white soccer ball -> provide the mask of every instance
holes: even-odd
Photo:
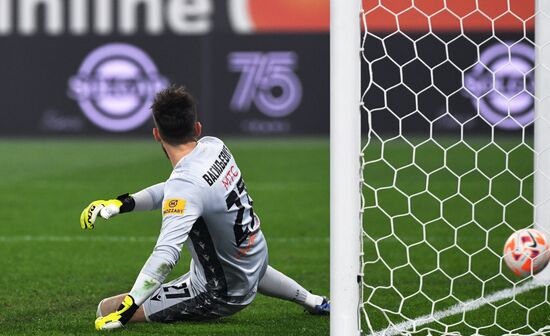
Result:
[[[504,260],[509,269],[518,276],[523,277],[540,272],[548,263],[550,259],[550,249],[549,242],[545,234],[540,231],[533,229],[524,229],[515,232],[509,237],[504,246]]]

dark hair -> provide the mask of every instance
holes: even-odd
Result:
[[[171,86],[157,93],[151,108],[153,113],[153,117],[162,139],[169,144],[174,145],[182,144],[193,140],[195,136],[195,124],[197,120],[196,103],[192,95],[187,91],[185,87],[176,85]]]

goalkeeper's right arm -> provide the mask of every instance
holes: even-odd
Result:
[[[157,209],[161,207],[164,194],[164,183],[159,183],[138,192],[132,195],[126,194],[118,196],[116,199],[106,200],[98,200],[91,203],[81,212],[80,222],[82,229],[93,229],[95,221],[98,215],[104,219],[108,219],[121,213],[136,211],[147,211]]]

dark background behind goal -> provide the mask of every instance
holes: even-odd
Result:
[[[147,109],[155,91],[171,82],[183,84],[198,97],[201,118],[208,134],[248,136],[329,135],[329,1],[244,1],[184,0],[143,1],[133,8],[124,0],[111,1],[108,11],[98,9],[99,0],[87,1],[82,9],[69,0],[45,0],[34,6],[22,6],[23,1],[4,1],[6,8],[0,8],[0,90],[0,136],[77,136],[122,134],[149,135],[152,124],[150,118],[131,118]],[[364,46],[363,89],[373,80],[363,100],[366,107],[373,111],[374,126],[383,133],[412,132],[420,134],[468,132],[485,133],[495,125],[497,130],[516,132],[529,125],[533,115],[533,51],[533,4],[516,1],[478,1],[453,1],[416,1],[413,9],[411,1],[366,1],[364,5],[369,26]],[[109,53],[94,60],[89,73],[83,73],[81,67],[100,48],[109,48],[113,43],[129,45],[140,49],[146,57],[142,60],[134,53],[111,48]],[[497,63],[508,58],[510,65],[503,70]],[[143,62],[153,62],[155,71],[144,68]],[[401,31],[391,33],[397,21]],[[495,45],[490,56],[481,56]],[[509,14],[508,2],[517,18]]]

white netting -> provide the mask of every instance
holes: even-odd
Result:
[[[550,22],[545,13],[535,12],[533,0],[392,0],[363,0],[363,99],[365,134],[363,153],[363,241],[362,329],[365,334],[394,335],[399,334],[429,335],[443,334],[482,335],[539,334],[550,333],[550,303],[548,285],[531,277],[518,278],[509,271],[502,260],[503,244],[513,231],[535,225],[548,233],[547,222],[534,223],[534,179],[547,179],[546,171],[536,177],[549,145],[535,147],[534,123],[544,123],[543,132],[549,131],[545,117],[535,116],[535,102],[540,103],[548,94],[535,89],[535,73],[550,82],[549,68],[539,60],[535,65],[535,54],[544,56],[547,43],[535,43],[535,19]]]

